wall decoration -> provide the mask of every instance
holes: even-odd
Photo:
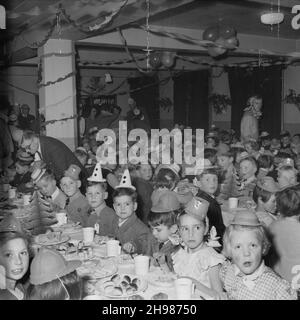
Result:
[[[289,89],[287,94],[285,96],[283,101],[286,103],[290,104],[294,104],[298,109],[300,112],[300,94],[297,94],[295,90],[291,89]]]
[[[232,102],[230,98],[230,97],[224,94],[212,93],[208,98],[209,105],[213,107],[214,112],[217,114],[224,114],[227,112],[228,106],[230,106]]]
[[[158,102],[160,109],[161,109],[167,112],[171,112],[170,111],[173,106],[173,103],[170,98],[166,97],[162,98],[160,98],[159,97]]]

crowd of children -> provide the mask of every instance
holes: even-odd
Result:
[[[46,210],[48,217],[48,230],[55,222],[55,212],[65,211],[69,221],[80,224],[84,227],[94,227],[99,235],[119,239],[124,253],[150,255],[152,265],[160,266],[164,271],[191,278],[200,290],[217,299],[296,299],[300,285],[297,275],[300,269],[300,191],[298,171],[300,154],[298,146],[300,142],[299,135],[290,136],[286,131],[282,133],[280,142],[271,138],[267,132],[262,132],[258,141],[237,142],[232,132],[221,131],[214,128],[206,137],[203,166],[195,171],[195,175],[184,173],[185,164],[160,164],[153,166],[149,163],[130,163],[126,165],[110,164],[100,165],[97,142],[93,133],[73,152],[89,173],[89,178],[83,182],[80,178],[80,167],[72,163],[58,182],[49,168],[23,151],[16,156],[16,175],[9,182],[21,192],[33,190],[37,191],[39,204]],[[41,250],[29,263],[30,245],[24,231],[12,218],[0,222],[0,277],[6,279],[0,289],[0,299],[82,299],[82,283],[76,272],[79,263],[66,262],[59,253],[49,249]],[[237,213],[227,228],[223,220],[221,205],[232,197],[238,197],[247,204],[246,209]],[[30,285],[25,288],[21,283],[27,272]],[[84,192],[80,189],[83,183],[88,186]],[[161,144],[157,149],[164,149]]]

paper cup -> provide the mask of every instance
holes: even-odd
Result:
[[[93,242],[94,238],[94,234],[95,232],[93,227],[87,227],[82,229],[83,233],[83,242],[86,244],[91,244]]]
[[[24,194],[23,197],[23,202],[24,206],[31,204],[30,203],[31,198],[31,194]]]
[[[147,275],[149,271],[149,268],[150,260],[148,256],[139,255],[134,258],[135,270],[136,275]]]
[[[106,244],[107,254],[108,257],[111,257],[120,255],[121,251],[120,242],[117,240],[108,240]]]
[[[234,209],[238,207],[238,198],[231,197],[233,198],[229,198],[228,201],[228,205],[229,209]]]
[[[192,296],[194,289],[194,285],[191,279],[185,278],[180,278],[175,280],[175,287],[176,295],[178,300],[190,300]]]
[[[16,190],[17,190],[16,188],[12,187],[8,190],[8,195],[9,199],[13,199],[16,198],[17,194]]]
[[[58,212],[60,213],[56,213],[56,218],[58,222],[57,225],[59,226],[63,225],[67,223],[67,216],[65,212]]]

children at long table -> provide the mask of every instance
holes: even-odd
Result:
[[[129,171],[125,170],[119,185],[111,187],[110,192],[114,210],[106,205],[107,193],[107,183],[99,163],[95,166],[88,185],[85,198],[80,192],[79,168],[73,164],[68,168],[60,182],[61,191],[57,186],[54,178],[49,170],[42,168],[35,169],[32,175],[35,184],[42,196],[41,201],[53,213],[65,208],[71,221],[78,222],[83,226],[95,227],[99,235],[119,239],[124,252],[131,254],[145,254],[151,256],[152,264],[161,268],[166,272],[173,272],[179,276],[191,277],[199,290],[217,299],[296,299],[295,291],[291,287],[296,288],[300,284],[295,282],[295,266],[300,261],[296,233],[299,217],[299,186],[296,186],[295,173],[297,174],[292,162],[285,161],[279,165],[278,176],[279,185],[269,176],[261,175],[256,177],[257,165],[255,159],[245,152],[241,153],[239,161],[241,182],[239,187],[238,175],[234,168],[233,153],[227,148],[218,152],[218,164],[224,171],[225,183],[231,178],[230,192],[221,188],[221,196],[217,197],[218,187],[218,168],[207,163],[194,181],[199,189],[196,197],[189,201],[187,197],[183,200],[175,189],[180,179],[180,167],[175,164],[158,166],[156,170],[154,192],[149,194],[153,202],[150,213],[143,216],[149,227],[137,217],[137,192],[130,178]],[[226,200],[230,196],[237,196],[236,190],[240,187],[239,194],[255,199],[256,212],[245,211],[236,215],[231,225],[227,227],[224,237],[224,247],[221,254],[212,247],[223,234],[225,229],[218,199]],[[55,281],[63,299],[79,299],[78,292],[73,296],[62,277],[36,283],[30,292],[30,299],[38,299],[56,296],[49,292],[48,284]],[[274,238],[273,247],[281,258],[274,264],[278,275],[264,265],[263,259],[269,248],[268,236],[262,226],[267,226]],[[5,291],[3,298],[26,298],[27,293],[17,290]],[[60,257],[48,253],[38,258],[46,261],[51,255],[58,261]],[[7,249],[4,245],[0,247],[0,265],[7,265],[1,254],[2,248]],[[139,177],[150,176],[146,170]],[[281,213],[277,217],[275,198],[277,199],[277,210]],[[17,244],[13,241],[12,246],[19,250]],[[23,247],[28,247],[28,243],[24,240]],[[270,262],[268,256],[267,265],[273,267]],[[280,186],[285,189],[278,193]],[[110,175],[111,170],[104,175]]]

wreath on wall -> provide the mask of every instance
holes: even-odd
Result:
[[[283,101],[286,103],[290,104],[294,104],[298,109],[300,112],[300,94],[297,94],[295,90],[291,89],[289,89],[289,90],[285,97]]]
[[[224,94],[213,93],[208,97],[208,101],[209,105],[213,107],[214,112],[217,114],[225,114],[227,111],[229,105],[230,107],[232,102],[230,98],[230,97]]]

